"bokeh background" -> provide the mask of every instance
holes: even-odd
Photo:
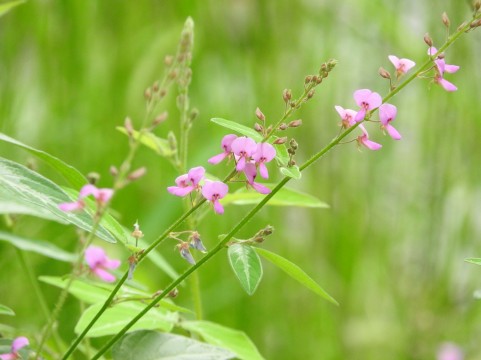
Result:
[[[481,135],[481,34],[477,30],[460,39],[446,54],[447,62],[462,66],[459,72],[448,77],[460,90],[451,94],[425,80],[418,80],[391,100],[399,109],[396,125],[404,139],[397,143],[372,127],[372,139],[383,144],[381,152],[358,151],[353,143],[338,147],[290,185],[310,193],[330,204],[330,209],[265,208],[240,234],[246,238],[268,223],[277,229],[264,246],[298,263],[341,303],[340,308],[323,301],[266,263],[263,282],[252,298],[244,293],[231,271],[224,253],[200,270],[205,318],[247,332],[267,359],[433,359],[441,344],[452,341],[463,349],[467,359],[481,359],[481,305],[473,295],[481,286],[481,268],[463,261],[467,257],[481,256],[481,153],[479,146]],[[291,132],[300,145],[298,161],[305,160],[337,134],[339,120],[333,106],[354,107],[352,91],[368,87],[385,95],[389,85],[376,74],[380,66],[393,70],[386,56],[392,54],[422,62],[427,57],[423,36],[428,31],[439,46],[446,37],[440,14],[446,10],[454,28],[470,16],[469,2],[457,0],[347,0],[257,1],[251,0],[205,1],[63,1],[42,0],[25,3],[0,19],[0,131],[59,157],[86,173],[94,171],[102,175],[100,186],[110,186],[109,165],[120,163],[127,151],[126,138],[115,129],[128,114],[138,125],[144,112],[143,90],[164,73],[163,57],[174,52],[185,17],[192,16],[196,24],[191,103],[201,111],[191,137],[189,166],[203,165],[220,177],[228,168],[208,166],[206,159],[219,152],[219,142],[227,132],[208,120],[220,116],[252,127],[255,120],[254,111],[258,105],[273,123],[283,113],[282,89],[289,88],[299,95],[306,74],[316,73],[321,63],[330,58],[339,59],[339,65],[317,91],[316,96],[297,115],[305,124]],[[144,147],[134,164],[148,167],[148,175],[118,194],[113,205],[127,228],[138,219],[149,242],[183,211],[181,201],[165,192],[177,174],[169,163]],[[44,323],[12,246],[0,242],[0,300],[16,310],[17,316],[0,320],[34,334]],[[17,230],[18,234],[51,241],[66,249],[73,250],[77,242],[74,228],[23,217]],[[222,218],[210,213],[199,227],[207,247],[213,247],[219,234],[226,233],[250,207],[229,207]],[[38,275],[62,275],[69,271],[68,265],[28,253],[29,260]],[[135,276],[153,291],[167,285],[169,277],[148,263]],[[68,340],[80,311],[72,299],[61,316],[61,332]],[[170,119],[156,131],[161,137],[178,128],[178,115],[173,94],[164,103]],[[25,163],[31,160],[25,152],[0,143],[0,156]],[[167,242],[160,251],[179,272],[187,267]],[[112,256],[126,259],[128,255],[121,245],[107,247]],[[59,291],[45,284],[42,289],[52,305]],[[38,162],[38,170],[55,181],[62,182],[50,169]],[[188,287],[180,289],[179,304],[190,306]]]

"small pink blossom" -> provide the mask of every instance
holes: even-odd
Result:
[[[342,127],[346,128],[346,129],[352,126],[356,123],[354,119],[356,116],[357,112],[353,110],[349,109],[344,109],[343,107],[336,105],[335,108],[341,118],[341,123]]]
[[[454,73],[458,71],[460,67],[456,65],[446,64],[444,57],[441,57],[438,55],[435,61],[436,67],[436,74],[434,78],[434,82],[442,86],[446,91],[451,92],[456,91],[457,87],[453,84],[444,78],[444,72],[450,73]],[[433,56],[439,51],[434,47],[429,47],[428,50],[428,55]]]
[[[402,75],[403,74],[405,74],[412,68],[416,65],[415,62],[409,59],[404,58],[400,59],[397,57],[393,55],[389,55],[388,57],[389,59],[396,69],[396,72],[398,77]]]
[[[205,174],[205,169],[200,166],[199,167],[195,167],[189,170],[187,174],[180,175],[175,181],[177,186],[171,186],[166,189],[171,193],[171,194],[182,197],[187,195],[200,187],[199,183],[203,178]]]
[[[212,164],[216,164],[220,162],[225,158],[229,156],[232,152],[231,145],[234,140],[237,139],[237,135],[233,134],[229,134],[229,135],[224,136],[221,142],[221,147],[225,150],[221,153],[212,157],[207,161]]]
[[[244,169],[244,172],[246,176],[248,184],[258,192],[262,194],[268,194],[272,191],[270,189],[263,185],[254,181],[257,175],[257,170],[255,164],[251,163],[247,163]]]
[[[454,344],[450,343],[446,343],[442,344],[437,354],[436,360],[463,360],[464,356],[462,351],[459,347]]]
[[[378,107],[382,104],[382,99],[379,94],[368,89],[362,89],[354,91],[354,97],[355,101],[360,108],[359,112],[355,115],[354,121],[357,122],[362,121],[366,115],[367,111],[374,109]]]
[[[114,193],[113,189],[105,188],[99,189],[91,184],[87,184],[81,188],[77,201],[68,203],[62,203],[58,205],[59,209],[66,212],[72,212],[79,211],[84,209],[86,204],[83,199],[88,196],[92,195],[95,199],[98,205],[99,206],[103,206],[109,202]]]
[[[363,125],[362,124],[358,126],[362,129],[363,135],[358,136],[357,140],[360,146],[361,145],[362,145],[371,150],[379,150],[382,146],[382,145],[377,143],[370,140],[369,141],[369,136],[367,131]]]
[[[228,192],[228,186],[224,183],[220,181],[206,181],[202,189],[202,194],[206,199],[212,203],[214,207],[214,211],[219,214],[224,214],[224,207],[220,204],[219,200],[223,198]]]
[[[397,107],[391,104],[386,103],[379,106],[379,116],[381,124],[382,129],[386,130],[387,133],[395,140],[399,140],[402,138],[398,131],[389,123],[395,119],[397,114]]]
[[[254,140],[248,137],[239,137],[233,141],[231,145],[231,149],[236,156],[237,160],[236,170],[241,172],[244,168],[246,163],[257,149],[257,146]]]
[[[259,168],[259,171],[262,177],[266,179],[268,178],[268,171],[265,163],[269,162],[276,157],[276,150],[271,144],[267,143],[258,143],[256,150],[252,156],[252,157],[256,164]]]
[[[0,359],[3,360],[11,360],[20,359],[20,355],[18,352],[20,349],[28,345],[29,345],[29,340],[25,337],[18,337],[13,340],[11,347],[11,351],[10,353],[2,354],[0,355]]]
[[[103,280],[107,282],[114,282],[116,277],[107,271],[109,269],[117,269],[120,265],[120,260],[113,260],[108,258],[105,252],[102,248],[94,246],[89,246],[85,252],[85,259],[91,271],[96,275]]]

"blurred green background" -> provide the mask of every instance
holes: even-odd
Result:
[[[200,270],[206,319],[247,332],[267,359],[433,359],[441,343],[449,341],[462,347],[467,359],[481,359],[481,304],[472,296],[481,285],[481,268],[463,262],[464,257],[481,256],[481,182],[479,140],[481,136],[481,34],[477,30],[462,38],[445,56],[448,63],[461,65],[461,71],[448,77],[460,89],[452,94],[419,79],[392,100],[399,110],[395,125],[404,138],[397,143],[372,127],[371,139],[383,143],[381,152],[357,151],[355,144],[338,147],[291,185],[329,202],[331,209],[265,208],[239,237],[248,237],[269,223],[277,229],[264,246],[303,266],[342,305],[337,308],[323,301],[266,263],[263,282],[253,297],[246,295],[231,272],[224,253]],[[228,167],[207,165],[207,158],[219,152],[220,139],[228,132],[208,120],[218,116],[252,126],[255,120],[254,111],[258,105],[270,121],[276,122],[283,113],[282,89],[289,88],[299,95],[305,74],[316,73],[321,63],[334,57],[340,64],[318,89],[315,97],[295,117],[304,119],[304,126],[290,131],[300,145],[298,159],[301,163],[337,134],[339,120],[333,105],[355,108],[351,93],[358,88],[370,88],[385,95],[389,85],[376,74],[380,66],[393,70],[386,56],[393,54],[422,63],[427,55],[423,35],[429,31],[438,47],[446,34],[440,16],[446,10],[455,28],[471,15],[467,0],[429,0],[267,1],[242,0],[166,1],[41,1],[30,1],[0,19],[0,131],[63,159],[85,173],[96,171],[102,175],[100,186],[110,186],[109,165],[120,163],[127,152],[126,138],[115,129],[128,114],[138,125],[144,112],[143,90],[163,75],[163,57],[174,52],[186,16],[192,16],[196,24],[191,103],[201,111],[191,137],[189,166],[201,165],[222,178]],[[112,206],[121,214],[120,222],[128,228],[138,219],[149,242],[183,211],[181,201],[165,191],[177,175],[169,163],[144,147],[135,162],[135,166],[147,165],[149,174],[117,195]],[[0,301],[16,310],[17,316],[0,320],[34,334],[44,323],[13,248],[0,241]],[[53,242],[73,251],[77,242],[74,228],[23,217],[17,230],[20,234]],[[223,217],[209,214],[199,228],[208,249],[248,211],[249,207],[228,207]],[[62,275],[69,271],[68,265],[29,253],[29,259],[38,275]],[[153,291],[166,286],[170,278],[148,263],[135,276]],[[61,316],[61,331],[66,339],[70,338],[80,309],[72,299]],[[156,131],[162,137],[179,126],[174,96],[163,103],[170,119]],[[174,243],[165,243],[160,250],[179,272],[188,267],[173,250]],[[0,156],[26,163],[30,159],[26,153],[0,143]],[[129,254],[120,246],[108,246],[110,254],[125,260]],[[42,286],[51,305],[59,294],[56,288]],[[38,162],[38,170],[55,181],[62,182],[49,168]],[[179,304],[190,306],[188,287],[180,289]]]

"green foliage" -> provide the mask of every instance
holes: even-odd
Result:
[[[257,132],[253,129],[236,122],[220,118],[212,118],[211,121],[219,125],[228,129],[233,130],[243,135],[251,138],[257,142],[262,141],[262,136]]]
[[[158,155],[166,158],[170,158],[175,154],[172,150],[169,144],[168,140],[161,138],[150,132],[143,132],[140,138],[143,145],[149,148],[154,151]],[[126,135],[128,134],[126,128],[119,126],[115,128],[122,133]],[[140,134],[138,131],[134,130],[132,135],[135,139],[139,138]]]
[[[277,254],[271,252],[261,248],[257,248],[254,250],[263,257],[282,270],[295,280],[321,297],[336,305],[339,305],[337,301],[332,297],[319,285],[297,265],[291,262]]]
[[[313,196],[291,188],[284,187],[271,198],[267,204],[273,206],[291,206],[315,208],[329,208],[329,205]],[[227,194],[220,202],[224,205],[232,204],[237,205],[252,205],[257,204],[266,196],[255,191],[242,188],[235,192]],[[262,184],[271,189],[274,189],[275,184]]]
[[[201,336],[206,341],[211,344],[227,349],[236,355],[239,359],[246,360],[260,360],[264,359],[254,344],[244,332],[226,327],[218,324],[207,321],[185,321],[180,324],[185,329]]]
[[[11,309],[8,307],[4,305],[0,304],[0,315],[4,315],[15,316],[15,312]]]
[[[0,4],[0,17],[1,17],[7,13],[12,9],[17,6],[22,4],[26,1],[24,0],[16,0],[14,1],[10,1]]]
[[[466,258],[465,260],[466,262],[478,265],[481,265],[481,258]]]
[[[13,234],[2,231],[0,231],[0,241],[4,241],[9,243],[19,249],[26,251],[34,252],[39,254],[56,260],[68,262],[73,262],[76,258],[75,254],[66,251],[60,248],[49,242],[41,240],[35,240],[23,237]]]
[[[80,188],[87,183],[87,180],[77,169],[72,166],[67,164],[61,160],[56,157],[45,152],[34,148],[25,144],[2,133],[0,133],[0,141],[3,141],[21,148],[27,151],[31,154],[37,157],[45,162],[53,168],[57,172],[64,177],[73,188]]]
[[[259,257],[250,245],[234,244],[228,247],[228,257],[231,267],[244,289],[249,295],[253,295],[261,280],[263,274],[262,265]]]
[[[233,354],[225,350],[185,337],[177,335],[159,333],[154,331],[143,330],[127,334],[118,342],[114,346],[112,350],[113,360],[135,360],[139,359],[146,360],[167,360],[171,359],[182,360],[225,360],[233,358]]]
[[[19,164],[12,161],[0,158],[0,213],[9,214],[23,214],[30,215],[65,224],[73,224],[82,229],[90,232],[92,228],[92,217],[84,211],[77,213],[67,213],[58,209],[58,204],[65,202],[70,202],[74,201],[67,193],[54,183],[37,173]],[[123,233],[111,231],[120,227],[118,226],[110,226],[107,230],[106,224],[112,225],[115,221],[111,218],[106,217],[106,219],[99,227],[96,233],[98,237],[109,242],[116,242],[116,237],[124,242],[124,237]]]
[[[115,305],[107,309],[89,331],[86,336],[89,337],[97,337],[116,334],[140,312],[146,305],[138,302],[123,302]],[[161,330],[169,333],[178,319],[177,313],[170,312],[161,308],[152,308],[149,312],[132,326],[131,330],[144,329],[152,329]],[[104,302],[90,306],[83,312],[75,328],[75,332],[78,334],[82,332],[101,308]]]
[[[281,167],[280,169],[281,173],[296,180],[301,178],[302,176],[298,166],[296,165],[292,165],[294,166],[285,167]]]

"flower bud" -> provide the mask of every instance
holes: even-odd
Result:
[[[118,169],[116,167],[112,165],[111,167],[110,165],[109,171],[111,175],[115,177],[116,176],[118,175]]]
[[[312,83],[318,83],[319,77],[315,75],[314,75],[311,80]]]
[[[146,171],[146,169],[145,167],[141,167],[134,171],[129,174],[127,178],[131,181],[134,181],[140,178],[145,175]]]
[[[157,81],[153,84],[152,88],[154,92],[157,92],[159,89],[159,82]]]
[[[181,256],[188,262],[193,265],[195,265],[195,261],[191,254],[189,250],[190,245],[186,242],[181,242],[180,244],[176,245],[176,246],[179,251]]]
[[[167,138],[169,143],[170,149],[174,152],[178,151],[177,150],[177,142],[175,134],[171,131],[168,134]]]
[[[168,55],[166,56],[165,56],[164,60],[164,64],[167,66],[171,66],[173,63],[174,57],[172,55]]]
[[[87,174],[87,179],[90,184],[94,185],[98,182],[100,178],[100,174],[99,174],[95,172],[91,172]]]
[[[473,3],[473,7],[476,12],[480,10],[481,8],[481,0],[477,0]]]
[[[296,119],[298,120],[294,120],[289,123],[288,126],[292,128],[298,127],[302,125],[302,119]]]
[[[448,16],[446,12],[443,12],[442,17],[442,21],[444,25],[445,25],[448,29],[450,25],[450,21]]]
[[[382,67],[381,68],[380,66],[379,71],[378,70],[380,76],[386,79],[390,79],[391,78],[390,74],[387,70]]]
[[[177,288],[175,288],[169,292],[168,297],[172,298],[176,298],[178,296],[179,292]]]
[[[315,91],[316,90],[312,89],[308,92],[307,97],[307,99],[310,99],[314,96],[315,92]]]
[[[258,123],[255,123],[254,126],[254,130],[260,133],[262,133],[264,128],[263,127],[263,126]]]
[[[431,38],[428,33],[426,33],[423,38],[425,43],[429,46],[433,46],[433,42]]]
[[[145,99],[150,101],[152,98],[152,91],[150,87],[148,88],[144,91],[144,95]]]
[[[282,130],[286,130],[288,127],[288,125],[284,123],[283,123],[279,125],[278,129],[284,131]]]
[[[267,227],[262,230],[262,235],[267,236],[271,235],[273,233],[274,229],[272,226],[268,225]]]
[[[200,235],[197,231],[195,231],[191,234],[190,239],[190,247],[199,251],[206,254],[207,250],[204,246],[201,240]]]
[[[292,94],[292,93],[290,89],[287,89],[283,90],[283,100],[287,103],[291,100]]]
[[[161,98],[165,97],[165,96],[167,93],[166,89],[160,89],[159,92],[159,97]]]
[[[259,108],[258,106],[255,111],[255,114],[257,118],[263,122],[265,121],[265,116]]]
[[[168,116],[168,112],[166,111],[156,116],[152,123],[152,124],[154,127],[157,126],[166,120]]]
[[[126,130],[129,137],[132,137],[134,132],[134,130],[131,119],[128,117],[126,117],[124,121],[124,126]]]
[[[298,143],[294,140],[296,139],[291,139],[289,143],[290,147],[295,150],[299,149],[298,148]]]
[[[280,137],[282,138],[278,138],[272,143],[278,145],[283,144],[287,141],[287,137]]]
[[[305,77],[305,84],[307,84],[311,82],[312,78],[312,77],[313,76],[309,75]]]
[[[479,19],[475,21],[470,24],[470,28],[475,28],[481,26],[481,19]]]

